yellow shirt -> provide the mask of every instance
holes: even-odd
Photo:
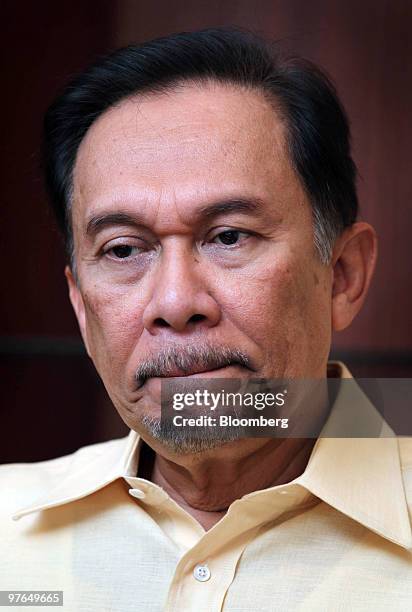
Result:
[[[0,590],[64,590],[64,610],[92,612],[160,611],[177,612],[251,611],[412,610],[412,537],[408,508],[412,502],[412,440],[408,438],[318,438],[304,473],[291,482],[251,493],[232,503],[224,517],[207,532],[158,486],[136,476],[141,442],[134,430],[125,438],[84,447],[71,455],[37,463],[0,466],[1,521]],[[338,393],[330,418],[355,417],[364,410],[377,415],[359,386],[349,401]],[[350,374],[340,366],[342,377]]]

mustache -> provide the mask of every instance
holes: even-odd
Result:
[[[135,378],[138,388],[142,387],[149,378],[156,377],[162,377],[179,376],[175,370],[187,375],[199,371],[213,370],[231,365],[239,365],[251,370],[253,370],[250,358],[243,351],[226,346],[215,347],[204,343],[202,346],[170,346],[163,349],[154,357],[144,361],[137,368],[135,374]]]

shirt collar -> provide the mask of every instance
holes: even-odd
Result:
[[[137,463],[140,436],[131,429],[128,436],[100,444],[83,447],[74,453],[66,468],[56,476],[56,483],[46,494],[42,496],[33,504],[14,513],[11,517],[15,520],[36,511],[41,511],[81,499],[108,485],[119,478],[131,474],[130,470],[132,465]],[[63,457],[56,460],[57,461],[68,459]]]
[[[305,471],[294,482],[303,486],[331,506],[385,538],[407,549],[412,548],[412,535],[407,502],[404,487],[398,440],[393,432],[356,382],[342,386],[337,395],[330,415],[314,447]],[[380,432],[380,437],[358,437],[361,417],[365,430]],[[350,423],[354,424],[354,436],[342,438],[332,437],[334,432],[341,431],[350,432]],[[341,378],[353,378],[344,364],[337,362],[335,366],[339,368]]]
[[[345,390],[338,392],[330,415],[314,447],[305,472],[292,482],[302,486],[331,506],[385,538],[405,548],[412,548],[412,535],[404,489],[398,443],[392,432],[386,428],[382,418],[358,386],[353,383],[349,399]],[[127,437],[83,448],[73,454],[65,470],[59,476],[55,485],[35,503],[14,513],[12,517],[15,521],[35,511],[45,510],[84,498],[120,478],[136,477],[141,439],[132,429]],[[382,424],[383,435],[393,437],[367,438],[339,438],[327,437],[329,428],[334,431],[340,418],[355,422],[361,409],[367,413],[369,419]],[[331,366],[338,369],[338,375],[342,378],[351,378],[351,374],[341,362],[331,362]]]

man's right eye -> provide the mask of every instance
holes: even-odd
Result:
[[[131,259],[135,257],[146,250],[144,247],[131,244],[114,244],[116,245],[106,247],[103,251],[103,255],[108,258],[112,260],[124,260]]]

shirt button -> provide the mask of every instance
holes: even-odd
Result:
[[[134,489],[132,488],[130,489],[129,490],[129,494],[134,497],[138,499],[141,499],[145,498],[145,494],[142,490],[138,489]]]
[[[211,573],[207,565],[197,565],[194,569],[193,574],[196,580],[201,581],[199,582],[204,582],[210,579],[211,575]]]

